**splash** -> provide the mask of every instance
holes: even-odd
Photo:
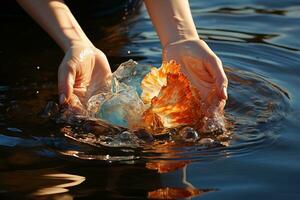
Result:
[[[180,65],[173,61],[163,63],[160,68],[139,65],[134,61],[130,60],[120,65],[120,66],[113,74],[111,82],[111,90],[93,96],[87,103],[87,109],[90,116],[104,120],[111,124],[127,128],[131,130],[144,129],[154,134],[159,134],[162,130],[167,129],[185,126],[193,127],[196,131],[209,132],[219,129],[224,129],[223,111],[224,105],[217,106],[218,109],[211,109],[212,104],[206,102],[213,101],[214,90],[207,99],[201,99],[201,93],[194,87],[193,87],[185,75],[181,72]]]

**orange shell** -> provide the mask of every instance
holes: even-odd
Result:
[[[142,92],[141,97],[144,103],[146,104],[150,103],[153,98],[159,94],[161,87],[167,84],[167,74],[170,73],[176,74],[179,73],[180,69],[180,65],[178,63],[177,65],[175,61],[172,61],[168,62],[163,62],[160,68],[158,69],[154,67],[152,68],[150,73],[145,76],[141,83]]]
[[[184,75],[180,71],[180,65],[176,64],[174,60],[168,63],[164,62],[160,69],[153,68],[149,74],[145,76],[143,80],[141,85],[143,92],[141,97],[145,104],[150,104],[150,108],[143,114],[143,122],[145,126],[149,127],[149,124],[161,124],[157,122],[159,119],[165,128],[170,128],[175,127],[181,125],[193,124],[198,120],[201,115],[200,101],[194,95],[191,88],[190,83]],[[153,117],[154,114],[159,117]],[[152,118],[155,122],[151,121]],[[156,128],[152,126],[154,129]]]
[[[148,109],[143,113],[142,118],[143,122],[142,123],[145,129],[150,131],[163,129],[164,127],[164,126],[161,121],[160,117],[155,113],[152,110]]]

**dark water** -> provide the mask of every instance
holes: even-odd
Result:
[[[300,138],[298,134],[300,118],[300,96],[297,91],[300,84],[300,47],[299,36],[300,2],[295,0],[278,1],[258,0],[237,1],[230,3],[221,0],[199,1],[194,0],[190,3],[199,34],[223,60],[230,83],[229,92],[230,97],[226,109],[226,115],[232,124],[232,137],[227,147],[221,146],[210,148],[197,145],[175,145],[171,148],[159,143],[160,149],[123,149],[99,148],[76,142],[61,135],[58,126],[42,118],[38,115],[48,101],[56,99],[56,85],[57,67],[63,55],[50,38],[27,18],[13,17],[1,17],[0,61],[0,199],[102,199],[113,198],[144,199],[150,196],[155,197],[155,191],[160,191],[163,195],[172,194],[174,198],[194,196],[195,199],[298,199],[300,195],[299,189],[300,177]],[[109,26],[99,20],[82,19],[82,23],[96,46],[106,53],[112,66],[116,67],[121,63],[131,58],[143,64],[160,64],[160,45],[144,7],[139,13],[127,20]],[[121,162],[113,161],[121,155],[131,155],[132,159],[126,159]]]

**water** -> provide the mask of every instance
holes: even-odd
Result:
[[[114,148],[77,142],[62,135],[61,132],[72,131],[70,126],[61,130],[62,126],[49,121],[39,115],[47,102],[56,99],[56,79],[57,67],[63,55],[50,38],[29,20],[16,17],[2,18],[1,23],[0,56],[1,60],[0,79],[0,199],[79,199],[114,198],[143,199],[164,193],[176,198],[193,196],[197,199],[260,199],[264,198],[281,199],[298,199],[300,195],[298,185],[300,180],[299,169],[300,138],[298,134],[300,115],[300,96],[298,92],[300,70],[299,43],[298,37],[300,30],[298,23],[300,16],[300,3],[295,0],[283,1],[247,0],[230,3],[222,0],[214,1],[201,1],[191,0],[192,11],[199,33],[222,59],[229,79],[229,100],[226,107],[226,115],[232,125],[230,138],[223,139],[226,145],[218,145],[204,136],[201,145],[187,142],[170,143],[170,134],[163,134],[156,144],[142,148]],[[159,41],[152,27],[144,8],[138,14],[121,23],[104,28],[100,28],[101,21],[89,21],[85,27],[95,44],[106,53],[113,67],[129,59],[133,59],[142,64],[152,64],[159,66],[161,62]],[[146,134],[141,136],[146,141],[151,139]],[[120,139],[125,140],[129,135],[125,133]],[[84,139],[94,137],[87,134]]]

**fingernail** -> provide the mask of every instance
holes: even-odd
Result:
[[[66,100],[66,98],[65,94],[61,94],[59,98],[59,102],[60,104],[64,104]]]
[[[223,87],[222,91],[223,95],[225,98],[226,100],[228,97],[227,92],[227,88],[225,87]]]

